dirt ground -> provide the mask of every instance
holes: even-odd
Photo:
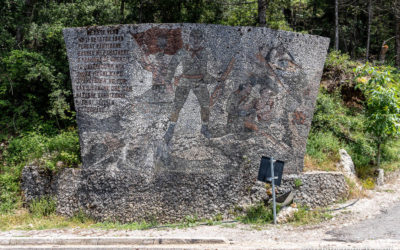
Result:
[[[90,229],[63,229],[20,231],[8,231],[0,232],[0,237],[110,237],[147,237],[210,238],[214,237],[227,239],[230,244],[215,245],[211,246],[203,245],[184,246],[185,248],[238,249],[293,249],[316,248],[371,248],[400,249],[400,178],[397,173],[387,184],[367,192],[367,197],[359,200],[353,205],[341,210],[333,212],[334,218],[318,224],[305,226],[285,225],[269,225],[261,227],[257,227],[235,223],[212,226],[202,226],[180,229],[174,229],[168,228],[130,231]],[[343,204],[335,205],[339,208],[355,202],[351,200]]]

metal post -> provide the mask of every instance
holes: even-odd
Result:
[[[274,160],[272,156],[271,159],[271,174],[272,182],[271,180],[272,186],[273,203],[273,212],[274,220],[274,224],[277,224],[276,219],[276,205],[275,188],[275,182],[274,184],[275,179],[274,170]]]

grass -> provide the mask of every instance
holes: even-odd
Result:
[[[220,225],[224,227],[234,227],[237,225],[230,223],[225,225],[222,221],[222,216],[218,215],[211,219],[200,219],[196,216],[188,216],[180,222],[168,224],[159,224],[156,220],[126,223],[122,223],[113,221],[97,222],[87,216],[82,212],[77,213],[74,217],[69,218],[62,216],[56,215],[54,211],[47,209],[52,207],[51,200],[46,198],[34,203],[36,204],[29,209],[25,208],[18,209],[13,212],[0,214],[0,231],[19,230],[40,230],[51,229],[74,228],[79,228],[83,229],[87,228],[109,230],[144,230],[154,228],[185,228],[203,225]],[[29,211],[33,209],[34,213]]]
[[[318,160],[307,154],[306,153],[304,160],[304,166],[303,170],[304,172],[319,171],[337,171],[337,169],[335,165],[335,161],[331,161],[333,160],[319,162]]]
[[[328,212],[326,212],[322,210],[310,210],[306,207],[302,206],[300,206],[294,216],[290,221],[291,224],[298,226],[303,225],[316,224],[321,222],[324,221],[332,219],[334,217]]]
[[[64,217],[53,214],[46,216],[34,216],[26,209],[19,209],[11,213],[0,214],[0,230],[4,231],[9,230],[38,230],[51,229],[58,228],[56,229],[65,228],[88,228],[96,224],[91,220],[87,220],[83,222],[74,218],[67,219]]]
[[[365,191],[362,189],[360,189],[360,184],[358,183],[356,183],[356,181],[351,179],[347,177],[345,177],[345,180],[349,187],[349,192],[348,199],[360,198],[365,197]]]
[[[262,224],[271,223],[273,220],[273,212],[271,208],[264,205],[264,204],[261,203],[256,205],[248,207],[245,211],[244,215],[238,217],[238,220],[245,224]],[[277,213],[279,213],[280,208],[281,207],[277,206]]]

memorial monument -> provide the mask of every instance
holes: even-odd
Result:
[[[329,40],[322,37],[257,27],[234,27],[199,24],[141,24],[133,25],[102,26],[64,29],[64,35],[68,54],[81,147],[83,165],[80,186],[78,191],[79,207],[94,218],[127,221],[147,219],[156,219],[160,221],[177,221],[187,216],[210,217],[217,214],[228,215],[230,209],[246,200],[256,180],[261,155],[270,156],[285,162],[285,173],[297,173],[302,171],[307,138],[310,127]]]

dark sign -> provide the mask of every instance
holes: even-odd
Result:
[[[257,178],[259,181],[271,183],[271,158],[263,156],[261,159],[260,167],[259,169],[258,178]],[[276,160],[273,164],[274,168],[274,174],[277,179],[274,179],[274,184],[280,186],[281,184],[282,177],[284,165],[283,161]]]

